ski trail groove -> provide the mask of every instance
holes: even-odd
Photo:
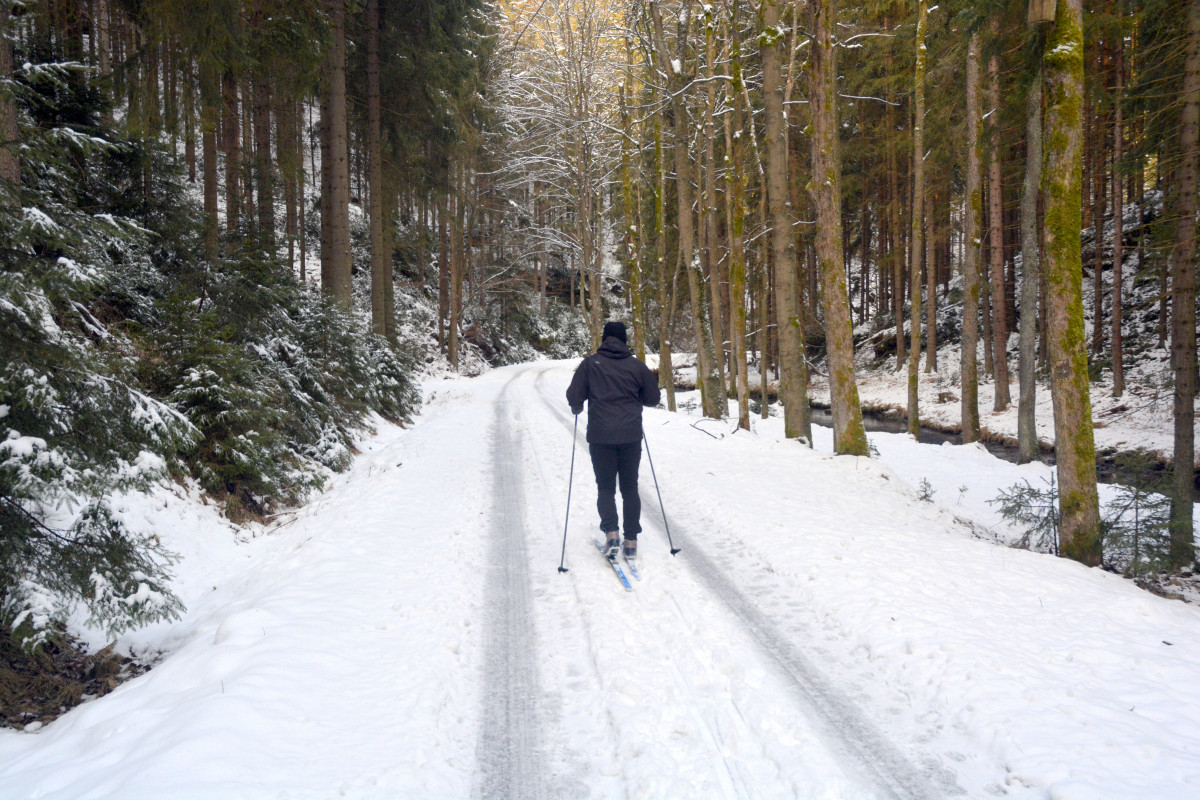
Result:
[[[918,769],[859,712],[853,702],[828,682],[820,671],[788,638],[764,612],[742,592],[724,571],[706,555],[686,529],[677,521],[671,527],[672,537],[690,571],[745,625],[745,630],[778,667],[795,689],[802,705],[812,713],[807,714],[825,733],[824,741],[844,762],[891,800],[925,800],[966,794],[945,768]],[[642,497],[643,509],[652,510],[644,522],[666,535],[658,509],[657,497],[643,486]],[[546,372],[539,374],[537,389],[552,413],[569,428],[569,420],[546,393],[541,381]]]
[[[476,797],[486,800],[505,798],[541,798],[546,796],[546,772],[540,739],[541,722],[538,704],[539,680],[536,660],[536,633],[533,617],[525,533],[521,440],[512,429],[507,391],[520,374],[504,385],[497,400],[490,436],[490,459],[493,470],[492,511],[488,531],[489,550],[484,595],[489,629],[485,635],[483,705],[477,751]]]

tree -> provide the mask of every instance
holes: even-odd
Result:
[[[9,3],[4,3],[0,9],[0,82],[0,154],[0,192],[11,193],[13,200],[18,201],[21,181],[19,157],[17,151],[19,135],[16,104],[6,84],[13,72],[13,52],[8,30],[11,9]],[[8,205],[7,197],[3,205]]]
[[[993,364],[995,384],[994,411],[1003,411],[1011,404],[1007,358],[1007,305],[1005,293],[1001,150],[999,118],[1001,111],[999,56],[994,50],[988,61],[988,92],[990,109],[988,113],[989,148],[988,201],[989,227],[988,246],[990,270],[989,274]],[[991,27],[995,46],[999,46],[998,19],[993,16]]]
[[[817,215],[817,256],[821,271],[822,300],[829,357],[829,374],[835,453],[867,456],[868,448],[855,375],[852,331],[843,260],[843,243],[841,215],[841,170],[836,99],[836,65],[832,36],[837,17],[835,0],[816,0],[813,5],[813,47],[810,65],[810,98],[812,121],[812,186]]]
[[[1081,0],[1059,0],[1055,24],[1048,37],[1042,63],[1046,75],[1045,163],[1054,167],[1043,171],[1045,222],[1045,270],[1048,296],[1055,299],[1048,303],[1047,338],[1052,385],[1063,555],[1093,566],[1100,564],[1101,547],[1094,444],[1082,302],[1082,256],[1079,232],[1082,228],[1082,191],[1083,38]]]
[[[724,116],[725,143],[726,189],[725,193],[729,266],[732,349],[735,365],[736,392],[739,408],[739,428],[750,430],[748,372],[746,337],[747,333],[747,315],[746,300],[747,278],[745,246],[746,200],[747,179],[745,166],[743,84],[740,53],[741,45],[737,33],[736,22],[739,4],[735,0],[731,14],[734,24],[729,27],[730,79],[727,83],[726,104],[732,112]],[[764,367],[762,383],[766,384]]]
[[[701,285],[701,271],[696,245],[692,206],[691,168],[688,143],[690,139],[689,119],[683,71],[684,49],[691,20],[690,2],[685,2],[679,16],[678,57],[671,57],[662,21],[661,11],[655,3],[650,8],[661,73],[666,76],[672,99],[671,105],[674,140],[675,187],[678,204],[677,222],[680,264],[687,276],[697,351],[697,382],[701,389],[704,415],[711,418],[724,418],[728,407],[721,375],[717,369],[711,327],[709,323],[706,294]]]
[[[779,394],[785,413],[785,437],[801,439],[811,446],[812,439],[807,382],[807,369],[803,315],[800,310],[795,240],[788,182],[788,158],[783,96],[781,44],[787,40],[780,25],[779,0],[763,0],[760,7],[763,68],[763,97],[765,118],[767,194],[771,228],[771,252],[774,268],[776,320],[779,345],[780,383]]]
[[[385,227],[390,221],[384,216],[384,194],[379,55],[380,13],[378,0],[368,0],[365,11],[367,50],[366,76],[367,80],[367,156],[369,165],[371,266],[372,330],[379,335],[394,337],[394,306],[389,301],[388,287],[392,280],[390,253],[384,249]]]
[[[322,259],[322,289],[345,308],[350,308],[352,265],[349,225],[350,179],[348,141],[346,83],[346,0],[325,0],[333,37],[327,55],[326,78],[326,102],[322,122],[327,128],[326,138],[327,146],[323,151],[322,166],[328,193],[322,224],[323,237],[328,236],[327,244],[323,238]]]
[[[924,164],[925,157],[923,139],[924,130],[926,51],[925,37],[927,17],[927,0],[918,0],[917,9],[913,87],[913,146],[912,211],[909,278],[911,331],[908,366],[908,432],[915,437],[919,435],[920,426],[918,403],[919,379],[918,375],[921,346],[921,262],[924,252],[924,207],[925,201]]]
[[[1039,450],[1035,421],[1036,379],[1035,367],[1038,296],[1041,272],[1037,212],[1042,163],[1042,77],[1040,43],[1039,38],[1036,67],[1027,91],[1026,110],[1026,160],[1020,211],[1022,265],[1019,342],[1018,463],[1027,463],[1038,458]]]
[[[976,442],[981,437],[978,405],[978,355],[979,275],[981,234],[980,229],[982,198],[981,189],[982,181],[979,151],[980,117],[979,90],[979,33],[971,32],[966,59],[966,125],[967,129],[963,280],[963,323],[961,369],[961,404],[962,434],[964,443]]]
[[[1198,166],[1200,127],[1200,0],[1190,0],[1186,10],[1186,57],[1180,97],[1179,162],[1176,171],[1176,232],[1170,260],[1171,288],[1171,362],[1174,380],[1173,492],[1171,514],[1172,529],[1170,563],[1178,569],[1195,561],[1192,494],[1194,469],[1194,444],[1197,355],[1196,336],[1196,227]]]

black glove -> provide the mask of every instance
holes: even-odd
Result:
[[[572,413],[577,416],[581,413],[583,409],[583,405],[572,405],[571,408]]]

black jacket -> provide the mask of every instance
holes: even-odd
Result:
[[[587,442],[597,444],[624,444],[641,441],[642,435],[642,406],[656,406],[661,398],[657,378],[646,365],[634,357],[626,345],[614,336],[604,340],[597,353],[585,358],[576,370],[566,395],[573,412],[578,413],[582,410],[584,402],[588,400]]]

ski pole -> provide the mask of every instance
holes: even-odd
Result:
[[[567,533],[569,522],[570,503],[573,484],[573,468],[575,457],[578,423],[578,415],[575,415],[575,420],[572,441],[572,452],[571,456],[567,502],[566,511],[566,518],[564,524],[564,532],[562,548],[562,554],[558,570],[561,574],[570,571],[565,566],[565,552],[567,540]]]
[[[668,539],[671,555],[673,556],[680,552],[680,548],[675,548],[672,541],[666,516],[657,480],[649,447],[644,430],[643,432],[643,438],[646,448],[647,458],[650,465],[659,502],[665,529]]]

